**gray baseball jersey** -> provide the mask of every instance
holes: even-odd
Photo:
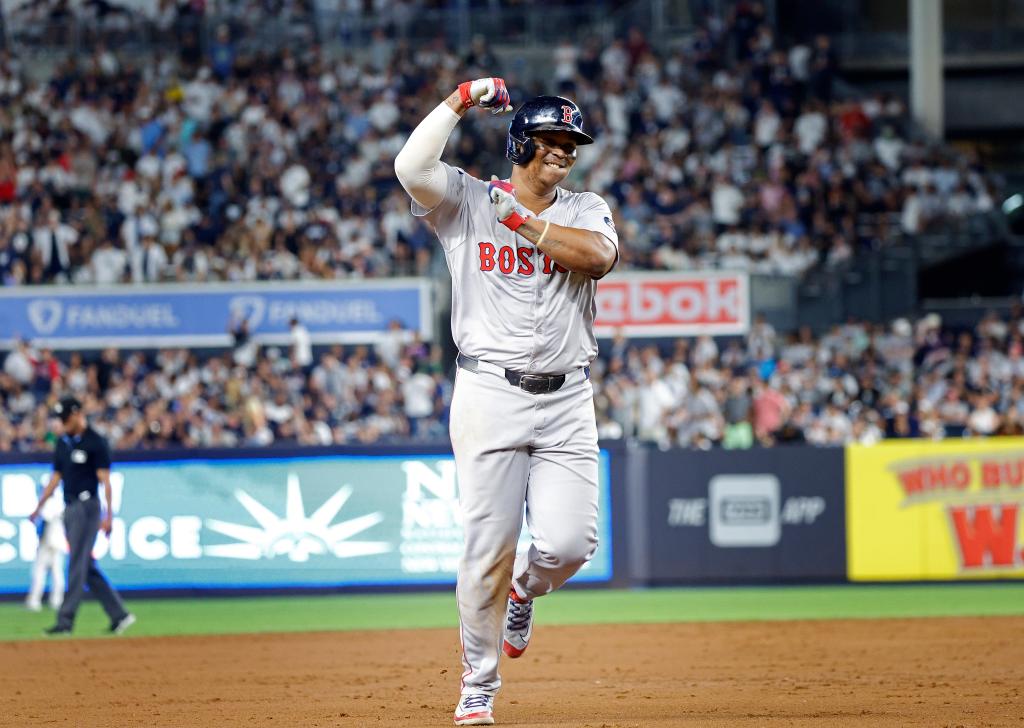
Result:
[[[536,373],[563,373],[588,365],[598,353],[594,331],[596,281],[585,275],[567,271],[526,240],[498,222],[488,196],[488,183],[470,176],[460,169],[446,165],[447,187],[444,200],[429,212],[413,201],[413,214],[426,217],[433,224],[444,249],[453,280],[452,325],[454,342],[464,354],[500,365],[507,369]],[[618,249],[618,240],[609,207],[601,197],[591,192],[578,193],[557,188],[555,202],[538,217],[559,225],[595,231],[607,237]]]
[[[463,648],[463,693],[495,694],[501,685],[498,669],[508,589],[513,585],[520,597],[532,599],[557,589],[589,560],[597,547],[598,451],[592,388],[584,368],[598,353],[594,331],[596,281],[585,275],[569,272],[497,221],[486,183],[446,164],[447,188],[443,201],[430,212],[413,202],[413,214],[428,216],[442,243],[453,280],[452,329],[460,351],[487,364],[474,372],[459,369],[451,407],[450,432],[457,470],[465,544],[459,567],[457,590]],[[608,205],[598,195],[558,189],[554,203],[538,217],[556,224],[597,231],[619,246]],[[564,384],[554,393],[532,394],[509,384],[501,369],[540,374],[566,374]],[[516,557],[516,545],[523,523],[524,505],[531,538],[530,548]]]

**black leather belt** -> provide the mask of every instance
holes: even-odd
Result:
[[[507,369],[503,369],[506,380],[512,385],[532,394],[550,393],[559,390],[565,382],[566,374],[551,375],[547,374],[530,374]],[[475,372],[480,372],[480,360],[460,353],[457,357],[457,365],[468,371]],[[589,379],[589,367],[584,367],[585,376]]]

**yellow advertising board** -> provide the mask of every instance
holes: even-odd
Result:
[[[936,580],[982,578],[1024,578],[1024,437],[969,440],[925,441],[890,441],[871,446],[849,445],[846,452],[847,536],[848,571],[850,580]]]

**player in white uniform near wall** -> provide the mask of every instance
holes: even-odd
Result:
[[[493,725],[493,700],[501,684],[497,666],[501,651],[516,658],[526,649],[532,630],[532,600],[558,588],[591,558],[597,548],[598,444],[589,365],[598,352],[594,329],[596,281],[610,271],[618,257],[618,241],[608,205],[596,193],[574,193],[559,187],[576,161],[576,145],[592,143],[575,102],[557,96],[541,96],[522,104],[509,127],[507,155],[513,162],[510,180],[482,181],[439,161],[448,138],[463,114],[474,105],[500,113],[512,110],[503,79],[487,78],[464,83],[417,126],[394,163],[400,181],[413,200],[413,214],[425,216],[435,228],[453,278],[452,331],[460,355],[451,413],[450,433],[456,460],[465,539],[457,586],[464,668],[461,698],[455,712],[456,725]],[[521,530],[524,504],[533,544],[517,559],[516,544]]]
[[[63,602],[65,590],[65,554],[67,550],[67,540],[62,521],[64,506],[62,497],[54,493],[44,504],[40,511],[39,534],[39,542],[35,558],[32,566],[30,587],[26,600],[26,608],[32,611],[40,611],[48,573],[50,574],[50,582],[49,605],[58,611]]]

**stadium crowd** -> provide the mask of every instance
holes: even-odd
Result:
[[[482,37],[460,58],[442,39],[414,48],[386,28],[378,29],[361,55],[328,52],[314,43],[301,50],[242,54],[225,24],[204,48],[184,43],[179,53],[122,57],[99,44],[89,56],[68,58],[41,82],[10,52],[0,56],[0,276],[5,285],[364,277],[428,273],[436,253],[432,231],[411,215],[391,163],[414,123],[462,80],[508,68]],[[910,234],[993,208],[992,182],[975,158],[914,140],[901,101],[889,97],[841,98],[836,92],[836,59],[827,36],[787,47],[778,42],[757,3],[739,3],[728,19],[709,16],[683,48],[653,49],[638,28],[604,46],[597,38],[559,44],[544,88],[509,77],[516,102],[541,89],[576,97],[598,142],[581,152],[574,185],[604,194],[612,204],[624,242],[620,268],[733,268],[798,276],[814,266],[841,266],[859,248],[876,248],[898,232]],[[470,114],[452,138],[450,160],[483,178],[503,170],[505,120]]]
[[[308,333],[297,320],[292,328],[293,344],[285,350],[261,346],[239,325],[233,326],[234,345],[228,353],[202,356],[184,349],[163,349],[152,355],[108,349],[88,364],[78,352],[60,362],[49,349],[35,350],[25,341],[7,355],[0,379],[4,413],[0,418],[0,450],[31,450],[48,446],[53,436],[47,408],[56,392],[68,392],[80,397],[89,413],[101,415],[93,420],[115,448],[208,447],[265,446],[273,444],[324,445],[335,443],[366,443],[406,438],[428,440],[446,437],[446,411],[451,386],[441,368],[439,347],[426,345],[415,335],[394,324],[385,341],[374,347],[329,347],[315,361]]]
[[[1008,318],[988,314],[971,330],[945,330],[934,313],[914,323],[902,318],[886,326],[851,321],[815,338],[807,329],[782,337],[760,318],[745,338],[677,340],[668,350],[618,337],[607,343],[592,370],[599,431],[603,439],[635,438],[661,446],[745,448],[795,442],[829,445],[876,442],[884,438],[1024,435],[1024,310]],[[65,358],[23,342],[6,356],[0,375],[0,452],[49,450],[60,426],[49,410],[59,396],[70,391],[81,398],[95,426],[119,449],[178,447],[292,446],[445,440],[453,374],[442,366],[441,351],[395,323],[377,346],[329,347],[315,354],[303,325],[294,322],[291,347],[262,346],[237,326],[232,350],[203,356],[181,349],[164,349],[149,355],[108,350],[89,362],[76,352]]]
[[[726,340],[721,345],[710,337],[677,340],[671,352],[662,352],[655,346],[637,347],[617,338],[595,378],[599,432],[605,438],[634,437],[663,446],[744,448],[804,441],[815,445],[870,444],[886,438],[1024,435],[1024,312],[1018,310],[1007,320],[989,313],[971,330],[943,330],[940,316],[931,313],[915,323],[901,318],[887,325],[850,321],[817,338],[807,329],[782,337],[759,316],[746,338]]]

